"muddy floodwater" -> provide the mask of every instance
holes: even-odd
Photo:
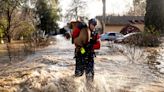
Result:
[[[74,77],[75,60],[73,59],[74,55],[74,46],[70,40],[66,40],[62,36],[58,35],[59,36],[55,36],[56,41],[49,46],[29,56],[24,60],[18,63],[14,63],[11,65],[1,65],[0,70],[0,92],[164,92],[164,75],[155,73],[152,69],[148,66],[146,57],[144,54],[144,50],[139,48],[131,49],[121,45],[108,42],[102,42],[101,49],[95,53],[97,54],[95,61],[95,77],[93,82],[91,83],[86,82],[85,76],[79,77]]]

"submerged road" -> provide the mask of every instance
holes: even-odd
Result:
[[[22,62],[8,66],[0,67],[0,92],[164,92],[164,78],[156,75],[152,71],[148,66],[145,57],[141,54],[143,54],[143,50],[137,48],[133,49],[126,48],[122,46],[111,43],[106,42],[102,42],[102,46],[100,50],[96,51],[97,55],[95,59],[95,76],[93,84],[88,85],[86,81],[84,76],[76,78],[74,76],[75,60],[73,59],[74,55],[74,46],[70,40],[66,40],[61,36],[55,36],[56,41],[49,46],[41,50],[30,56]],[[126,50],[126,53],[122,54],[120,50]]]

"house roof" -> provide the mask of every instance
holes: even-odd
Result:
[[[106,25],[120,25],[133,24],[143,24],[144,22],[144,16],[107,16],[105,20],[106,20]],[[102,20],[102,16],[97,16],[96,18],[101,21]]]

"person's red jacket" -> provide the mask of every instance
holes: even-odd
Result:
[[[80,29],[77,27],[73,30],[72,37],[74,38],[78,37],[80,33]]]
[[[96,49],[100,49],[100,35],[98,34],[96,38],[97,38],[97,41],[93,46],[94,51]]]
[[[74,39],[79,36],[80,32],[80,30],[77,26],[73,31],[72,33],[72,37],[74,43],[74,40]],[[75,44],[75,47],[79,46],[75,43],[74,44]]]

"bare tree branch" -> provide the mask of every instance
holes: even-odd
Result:
[[[66,14],[64,15],[68,17],[67,18],[69,21],[71,18],[75,18],[75,16],[77,21],[79,19],[77,18],[81,15],[78,14],[82,13],[83,10],[85,10],[85,8],[87,5],[85,1],[77,0],[73,0],[71,4],[69,9],[68,9]],[[83,13],[84,13],[84,12],[83,11]]]

